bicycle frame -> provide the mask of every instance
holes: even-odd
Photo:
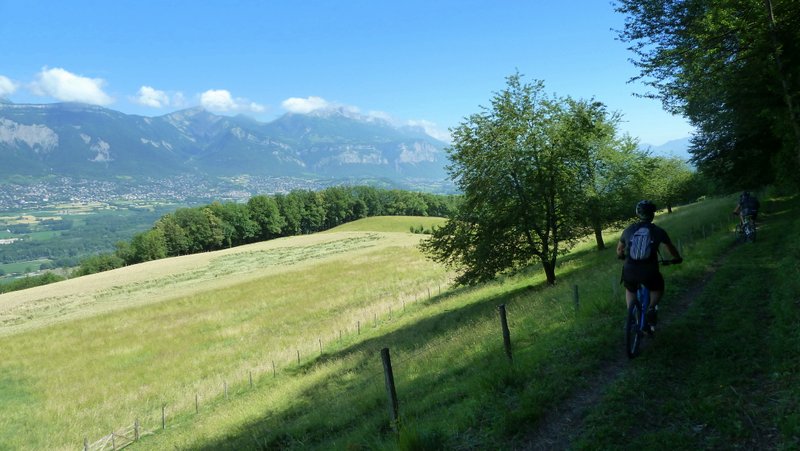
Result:
[[[756,231],[755,221],[752,214],[746,215],[741,215],[738,223],[736,226],[735,231],[737,238],[741,241],[755,241],[755,237]]]
[[[650,290],[641,284],[637,290],[636,297],[628,310],[628,318],[626,326],[626,350],[629,358],[633,358],[638,355],[640,346],[644,331],[649,327],[646,320],[646,313],[649,307],[650,301]]]

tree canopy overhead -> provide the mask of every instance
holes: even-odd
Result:
[[[667,110],[687,117],[698,131],[692,142],[693,159],[701,170],[723,182],[727,188],[738,188],[775,182],[796,189],[800,182],[796,172],[800,166],[800,28],[800,3],[795,0],[618,0],[615,5],[618,12],[626,15],[625,28],[618,33],[636,55],[634,62],[641,71],[637,79],[656,90],[647,95],[659,98]]]

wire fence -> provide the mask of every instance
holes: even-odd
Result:
[[[132,425],[110,433],[91,443],[84,437],[84,451],[100,451],[121,449],[130,445],[145,436],[155,434],[166,428],[171,417],[192,412],[199,414],[204,404],[231,398],[254,388],[263,377],[277,378],[283,371],[306,364],[312,364],[329,350],[342,351],[340,344],[346,339],[352,339],[366,332],[370,327],[377,328],[403,314],[407,308],[421,301],[440,301],[454,294],[447,289],[451,280],[445,280],[445,292],[442,291],[442,283],[424,288],[412,294],[404,294],[390,301],[365,309],[350,328],[344,328],[325,334],[319,334],[316,340],[283,352],[279,357],[256,365],[244,375],[243,379],[229,385],[229,381],[223,380],[218,394],[202,397],[197,393],[171,405],[162,404],[159,425],[150,424],[147,429],[142,428],[138,418]],[[346,369],[363,376],[352,380],[343,390],[361,396],[371,392],[375,397],[385,387],[388,404],[387,421],[395,428],[403,395],[398,396],[392,369],[418,362],[416,367],[432,367],[436,365],[422,365],[420,361],[431,360],[430,355],[460,339],[457,335],[439,335],[435,341],[426,341],[417,349],[403,349],[391,356],[389,347],[371,350],[381,356],[381,363],[376,359],[366,367]],[[537,345],[534,341],[524,345],[516,341],[508,322],[509,312],[505,303],[497,306],[495,317],[482,319],[486,321],[497,321],[498,350],[512,363],[514,353]],[[729,220],[691,229],[688,235],[673,241],[682,256],[690,255],[695,242],[717,232],[730,229]],[[571,299],[553,304],[559,306],[563,321],[574,320],[581,309],[581,291],[578,285],[572,285],[568,294]],[[612,277],[608,295],[615,299],[622,297],[619,278]],[[336,409],[335,401],[331,401],[329,406],[317,404],[316,408]]]

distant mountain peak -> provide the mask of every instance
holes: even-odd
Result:
[[[443,144],[417,128],[398,126],[377,115],[365,115],[348,108],[329,108],[309,114],[287,114],[271,122],[261,122],[245,116],[230,117],[214,114],[201,107],[191,108],[156,117],[129,115],[101,107],[74,103],[24,105],[3,103],[0,107],[0,177],[15,174],[38,176],[54,174],[112,180],[117,176],[160,177],[190,173],[217,176],[259,175],[305,177],[329,177],[445,180]]]

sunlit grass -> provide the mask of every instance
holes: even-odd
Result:
[[[266,243],[252,247],[157,262],[61,283],[0,299],[0,321],[7,320],[1,342],[0,380],[7,381],[0,403],[15,407],[0,414],[0,430],[18,431],[0,438],[0,448],[75,448],[86,435],[90,440],[139,419],[147,430],[160,428],[161,406],[168,405],[169,427],[140,442],[145,449],[338,448],[391,448],[395,442],[389,426],[379,349],[391,348],[400,402],[404,441],[442,447],[493,448],[531,423],[584,383],[584,375],[621,350],[618,324],[624,308],[619,281],[620,265],[613,252],[619,232],[607,231],[608,250],[597,252],[589,239],[561,260],[556,287],[545,287],[540,267],[478,287],[448,289],[449,274],[420,255],[415,245],[422,236],[407,233],[412,222],[376,226],[406,233],[338,232]],[[732,202],[717,198],[657,218],[685,250],[686,265],[665,270],[669,287],[698,278],[715,253],[722,251],[730,237],[721,225],[703,239],[698,226],[722,222]],[[507,306],[512,337],[513,366],[503,351],[497,308],[500,303]],[[254,372],[254,389],[249,388],[249,372]],[[195,414],[195,398],[201,402],[201,413]],[[572,296],[578,285],[579,308]],[[229,387],[229,399],[224,399],[223,386]]]
[[[446,218],[421,216],[378,216],[361,219],[338,226],[330,230],[331,232],[354,231],[400,232],[408,232],[413,227],[424,230],[430,230],[435,227],[439,227],[446,222]]]

